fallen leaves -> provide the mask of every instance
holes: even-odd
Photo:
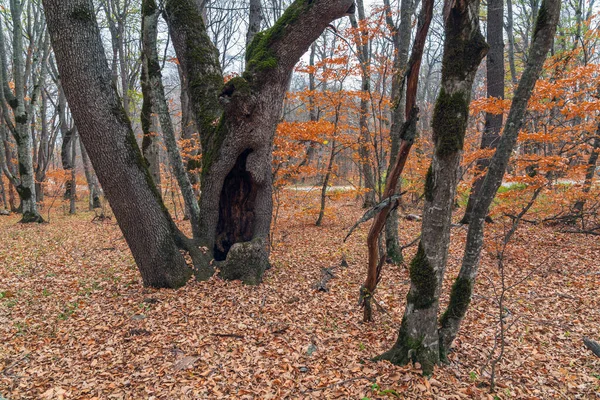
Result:
[[[140,399],[264,399],[395,398],[432,399],[489,399],[486,373],[480,373],[493,343],[496,319],[491,282],[498,282],[491,254],[484,254],[482,275],[476,286],[474,302],[447,366],[437,367],[433,379],[423,380],[417,367],[370,362],[372,357],[388,349],[395,341],[408,286],[406,268],[386,264],[376,298],[385,301],[387,314],[376,312],[376,324],[361,324],[361,311],[356,304],[366,265],[366,226],[359,229],[346,245],[341,242],[347,230],[361,214],[360,206],[346,207],[320,229],[295,214],[296,201],[307,201],[304,193],[290,194],[279,218],[272,254],[273,269],[267,271],[264,283],[256,288],[214,278],[207,282],[194,282],[176,291],[143,288],[136,267],[115,223],[100,225],[90,223],[92,215],[54,216],[51,225],[25,226],[16,224],[18,215],[0,219],[0,292],[0,310],[0,395],[10,399]],[[535,269],[530,279],[510,293],[508,318],[521,317],[505,338],[510,343],[499,373],[499,398],[596,398],[600,385],[600,360],[582,346],[582,336],[597,338],[600,325],[600,274],[589,275],[598,269],[600,246],[597,238],[564,234],[537,226],[525,226],[517,233],[507,266],[514,282]],[[465,232],[454,228],[446,291],[458,269]],[[343,256],[349,266],[336,269],[336,278],[328,281],[329,292],[319,292],[312,287],[322,276],[322,269],[339,266]],[[408,244],[418,233],[419,221],[401,221],[401,241]],[[537,265],[550,252],[557,252],[542,268]],[[406,250],[407,260],[415,249]]]

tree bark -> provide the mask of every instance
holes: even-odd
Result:
[[[370,68],[371,58],[369,42],[369,36],[366,26],[366,18],[364,10],[364,5],[362,0],[357,0],[356,4],[358,20],[353,16],[350,18],[352,26],[355,30],[354,37],[361,69],[361,87],[362,95],[360,101],[359,130],[360,128],[359,141],[359,148],[360,164],[363,172],[365,187],[368,191],[365,194],[363,208],[369,208],[375,206],[376,202],[377,185],[371,162],[371,154],[369,146],[370,141],[370,135],[368,123],[369,101],[367,98],[370,92]]]
[[[403,0],[401,4],[400,25],[396,27],[390,14],[386,17],[386,21],[393,34],[394,56],[394,71],[392,81],[392,91],[391,95],[392,101],[392,121],[390,129],[391,146],[390,153],[390,162],[387,175],[391,175],[395,164],[401,141],[401,129],[405,121],[405,100],[404,95],[405,91],[404,80],[408,59],[408,55],[412,30],[412,16],[416,7],[416,0]],[[389,260],[396,264],[402,263],[403,259],[398,236],[398,215],[396,207],[390,213],[385,225],[386,241],[386,254]],[[390,0],[384,0],[388,13],[392,13],[389,1]],[[398,193],[400,189],[398,183],[394,193]]]
[[[477,69],[488,49],[479,27],[479,0],[468,0],[458,1],[446,0],[444,7],[445,33],[441,88],[435,106],[432,127],[435,147],[432,162],[427,175],[421,239],[417,253],[410,265],[411,286],[407,298],[407,304],[397,340],[392,349],[378,357],[400,365],[411,361],[420,363],[425,374],[431,374],[440,357],[437,327],[437,314],[450,240],[450,226],[462,150],[467,123],[472,85]]]
[[[487,76],[487,94],[488,98],[504,99],[504,53],[503,30],[503,20],[504,16],[503,5],[504,0],[488,0],[487,41],[490,47],[486,60]],[[485,125],[481,141],[480,149],[484,150],[491,149],[495,149],[500,138],[503,120],[503,114],[490,113],[488,112],[485,117]],[[483,180],[483,175],[479,175],[474,182],[461,223],[466,224],[470,223],[473,206],[477,200]],[[488,156],[477,160],[476,167],[476,174],[480,174],[488,167],[490,159]]]
[[[179,250],[193,251],[176,227],[162,201],[149,173],[129,121],[111,78],[111,72],[106,59],[95,14],[94,3],[90,0],[43,0],[50,35],[65,93],[71,107],[76,126],[117,220],[141,273],[144,285],[156,287],[178,287],[184,285],[193,272]]]
[[[308,2],[298,0],[290,5],[277,23],[268,30],[257,34],[246,51],[246,71],[223,86],[223,80],[218,54],[206,33],[201,16],[193,1],[171,1],[166,2],[166,16],[176,52],[188,85],[188,91],[201,137],[203,151],[200,208],[200,242],[210,250],[217,261],[223,261],[220,266],[222,275],[230,277],[236,276],[255,283],[267,264],[268,254],[264,244],[268,242],[272,210],[272,180],[271,163],[274,132],[280,117],[283,100],[294,65],[331,21],[346,14],[352,4],[351,0],[338,1],[326,0]],[[246,252],[249,245],[254,249],[251,265],[238,265],[236,251]]]
[[[82,158],[82,163],[84,170],[89,192],[89,196],[88,200],[89,210],[91,211],[97,208],[101,208],[100,195],[100,189],[97,180],[96,176],[90,163],[89,157],[85,148],[83,141],[79,140],[80,147],[80,151]]]
[[[440,350],[442,357],[446,355],[456,336],[471,300],[474,283],[477,275],[484,236],[484,222],[490,206],[502,182],[503,177],[523,123],[527,105],[541,71],[548,52],[552,44],[560,13],[560,0],[543,0],[535,26],[527,63],[516,90],[503,133],[482,184],[479,198],[474,205],[472,213],[472,218],[467,235],[466,243],[460,272],[452,287],[449,305],[441,318],[441,327],[439,331]]]
[[[155,0],[143,0],[142,6],[142,22],[143,64],[142,68],[145,82],[144,100],[147,110],[157,110],[169,158],[169,163],[181,190],[187,209],[190,214],[190,220],[194,237],[200,236],[199,225],[199,206],[178,148],[175,136],[175,132],[169,112],[166,100],[158,56],[157,43],[159,10]]]
[[[261,0],[249,0],[249,22],[248,29],[246,37],[246,47],[248,47],[258,32],[260,32],[263,18]]]

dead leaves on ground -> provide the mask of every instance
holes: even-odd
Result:
[[[482,273],[475,291],[475,300],[448,366],[438,368],[432,380],[424,380],[414,366],[398,367],[369,360],[393,344],[402,314],[408,279],[405,268],[387,265],[376,297],[389,314],[377,313],[375,325],[360,324],[362,312],[356,305],[366,263],[365,240],[367,227],[360,228],[346,245],[341,242],[347,230],[361,214],[359,207],[345,209],[320,229],[295,216],[291,199],[276,226],[272,256],[273,266],[260,287],[249,287],[215,278],[203,283],[191,283],[178,291],[143,289],[135,265],[116,224],[91,225],[89,215],[54,217],[52,224],[31,226],[16,225],[18,215],[0,219],[0,395],[10,399],[206,399],[229,398],[240,399],[403,398],[426,399],[493,399],[486,386],[487,376],[481,370],[493,345],[497,317],[492,284],[499,284],[491,250],[484,255]],[[507,350],[499,370],[499,398],[597,398],[600,387],[600,361],[582,347],[582,336],[600,337],[600,278],[599,271],[600,244],[597,238],[556,233],[550,229],[525,226],[520,229],[508,254],[509,281],[517,281],[535,269],[530,278],[508,293],[506,320],[519,318],[506,336]],[[465,232],[454,228],[448,278],[457,273]],[[336,266],[335,277],[328,282],[329,292],[317,292],[312,285],[321,279],[322,269]],[[419,222],[402,221],[401,239],[407,243],[418,234]],[[343,256],[349,267],[339,267]]]

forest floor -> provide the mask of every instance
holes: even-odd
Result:
[[[115,222],[92,223],[93,213],[82,211],[72,217],[56,211],[47,225],[18,225],[18,216],[0,217],[0,398],[15,399],[358,399],[399,398],[422,399],[600,399],[600,360],[582,345],[584,335],[600,341],[600,238],[559,232],[553,228],[522,224],[507,250],[505,262],[506,286],[517,284],[507,292],[502,315],[507,327],[504,354],[496,372],[497,386],[495,393],[489,394],[490,354],[494,346],[500,312],[495,300],[502,284],[494,254],[506,227],[501,221],[489,225],[481,273],[476,286],[473,303],[447,365],[437,368],[431,380],[422,378],[414,366],[397,367],[385,362],[374,363],[369,360],[393,345],[401,319],[409,282],[406,266],[386,265],[376,297],[386,312],[376,311],[374,324],[361,323],[362,311],[357,305],[358,290],[365,276],[367,223],[344,244],[343,237],[363,212],[352,199],[333,201],[323,227],[314,227],[314,200],[305,193],[287,193],[281,200],[273,236],[272,265],[260,287],[250,287],[214,278],[206,282],[192,282],[180,290],[156,290],[144,288],[128,248]],[[454,227],[447,277],[456,277],[467,230]],[[418,234],[420,223],[401,220],[401,242],[410,243]],[[318,292],[314,287],[324,268],[335,267],[328,292]],[[446,302],[451,280],[447,278],[442,301]],[[413,246],[404,252],[407,259],[417,250]],[[339,265],[344,256],[349,267]]]

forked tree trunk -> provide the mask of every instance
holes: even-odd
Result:
[[[47,21],[64,89],[80,134],[121,229],[137,263],[145,285],[157,287],[177,287],[184,284],[192,273],[180,250],[189,252],[198,276],[205,278],[212,273],[211,256],[226,261],[221,266],[221,273],[227,279],[242,279],[248,283],[258,283],[268,263],[265,245],[271,218],[271,158],[274,135],[287,85],[296,62],[331,21],[351,11],[352,0],[298,0],[289,6],[279,22],[270,30],[257,34],[247,52],[247,72],[224,86],[216,50],[207,36],[200,11],[193,0],[167,1],[165,12],[179,61],[185,74],[198,127],[202,133],[203,169],[199,240],[193,243],[179,232],[164,205],[145,164],[128,119],[111,78],[111,72],[105,56],[92,0],[43,0]],[[199,244],[207,247],[208,255],[198,249]]]
[[[484,236],[484,221],[490,206],[502,182],[503,177],[523,123],[528,102],[542,69],[548,52],[551,47],[560,13],[560,0],[544,0],[541,5],[535,27],[527,63],[515,93],[502,136],[482,184],[479,197],[473,208],[472,218],[467,235],[466,243],[460,272],[452,287],[449,304],[440,321],[441,325],[439,332],[440,350],[442,357],[445,357],[457,334],[471,300],[474,283],[477,275]]]
[[[171,0],[166,3],[166,16],[176,52],[188,84],[188,91],[201,137],[203,151],[200,208],[200,243],[211,251],[216,261],[222,261],[220,267],[222,276],[231,279],[241,279],[248,283],[258,283],[268,263],[267,240],[270,229],[272,210],[272,176],[271,167],[273,140],[276,126],[279,120],[284,97],[295,64],[331,21],[346,14],[352,6],[352,0],[321,0],[309,2],[298,0],[291,4],[276,24],[268,30],[257,34],[246,50],[246,71],[223,86],[223,79],[217,51],[207,36],[201,15],[192,0],[177,1]]]
[[[432,127],[435,147],[432,162],[427,176],[421,238],[417,253],[410,266],[411,287],[407,296],[407,304],[397,340],[392,349],[378,357],[400,365],[412,361],[421,363],[424,374],[431,374],[434,366],[439,362],[439,353],[437,325],[437,313],[449,246],[451,220],[461,155],[467,123],[472,85],[476,71],[487,50],[487,46],[479,28],[479,0],[446,0],[444,9],[445,33],[441,88],[435,105]]]
[[[504,99],[504,54],[503,31],[503,21],[504,17],[503,6],[504,0],[488,0],[487,40],[490,47],[486,60],[487,76],[487,96],[499,99]],[[503,120],[503,114],[491,113],[487,112],[485,118],[485,124],[480,147],[482,150],[495,149],[500,138]],[[483,174],[475,179],[461,223],[468,224],[471,219],[471,215],[474,204],[477,200],[483,180]],[[477,160],[477,173],[480,173],[488,167],[490,160],[489,156]]]

